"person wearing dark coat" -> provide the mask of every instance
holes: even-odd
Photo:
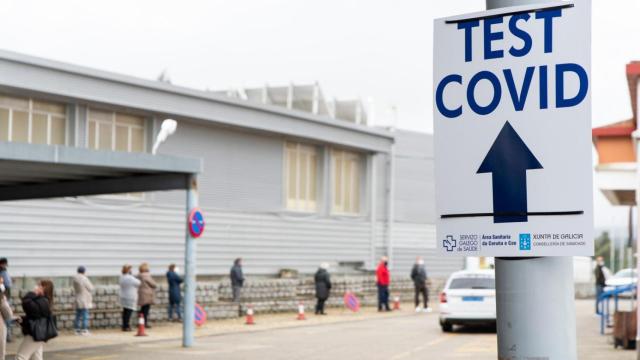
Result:
[[[232,291],[233,302],[236,303],[240,301],[241,289],[243,287],[245,279],[243,274],[242,267],[242,258],[238,258],[234,260],[234,263],[230,270],[230,276]]]
[[[595,302],[596,310],[596,314],[600,314],[598,307],[598,300],[600,296],[603,292],[606,285],[606,276],[605,272],[606,268],[603,256],[598,256],[596,260],[596,266],[594,270],[595,275],[596,295],[596,304]]]
[[[431,312],[431,310],[428,306],[428,299],[427,276],[424,261],[421,257],[418,257],[411,271],[411,278],[414,283],[415,296],[414,300],[416,309],[416,313],[417,312],[421,311],[420,306],[420,295],[422,295],[424,307],[423,307],[422,311]]]
[[[43,349],[46,339],[35,339],[32,333],[31,323],[36,322],[40,327],[44,322],[38,322],[39,319],[47,319],[52,316],[53,298],[53,283],[48,280],[41,280],[32,291],[26,294],[22,299],[22,307],[25,314],[21,321],[23,340],[18,349],[15,360],[43,360]],[[46,331],[39,329],[40,333],[46,333]]]
[[[330,279],[330,274],[328,273],[329,263],[323,263],[317,271],[314,277],[316,294],[317,302],[315,310],[315,315],[326,315],[324,310],[325,302],[329,298],[332,285]]]
[[[169,322],[173,320],[174,309],[176,313],[178,322],[182,319],[181,310],[181,295],[180,286],[183,280],[178,274],[175,264],[171,264],[166,275],[169,288],[169,297],[168,314]]]

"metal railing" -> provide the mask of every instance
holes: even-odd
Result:
[[[611,326],[610,313],[610,302],[612,298],[614,301],[614,312],[618,311],[619,299],[622,294],[630,293],[632,299],[635,299],[636,295],[636,284],[628,284],[630,285],[617,286],[602,292],[597,300],[597,313],[600,317],[600,334],[604,335],[606,326]]]

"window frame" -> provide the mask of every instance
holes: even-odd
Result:
[[[86,107],[85,130],[85,144],[87,148],[92,150],[113,151],[121,151],[116,149],[116,132],[117,126],[128,126],[128,134],[127,153],[134,153],[137,151],[132,151],[132,129],[139,126],[130,124],[118,124],[116,120],[118,113],[122,115],[136,116],[141,118],[143,122],[140,128],[143,134],[142,153],[148,153],[147,142],[147,128],[149,124],[147,117],[134,114],[130,114],[109,109],[88,106]],[[122,193],[120,194],[112,194],[98,195],[97,197],[102,199],[115,200],[145,201],[146,197],[146,193]],[[103,149],[99,148],[99,123],[108,124],[111,126],[111,145],[110,149]],[[94,112],[110,113],[111,117],[111,121],[91,120],[91,112],[92,108]],[[96,141],[93,148],[90,143],[90,122],[95,123],[95,137]]]
[[[297,141],[285,140],[283,144],[283,204],[286,211],[298,213],[318,213],[321,208],[321,155],[317,146],[310,144]],[[308,163],[306,170],[307,195],[304,199],[299,196],[300,192],[300,153],[305,153],[308,155],[307,160],[309,162],[313,155],[315,158],[315,174],[313,183],[315,186],[315,192],[311,187],[311,170],[312,166]],[[289,198],[290,182],[290,174],[289,145],[295,145],[297,169],[296,178],[296,198]],[[314,191],[315,195],[315,199],[311,201],[310,196]],[[291,206],[291,202],[295,202],[296,206]],[[298,205],[303,202],[302,206]]]
[[[68,126],[69,126],[68,107],[68,103],[54,101],[43,99],[36,99],[32,97],[1,93],[0,97],[14,98],[15,99],[26,100],[28,104],[26,109],[17,108],[0,104],[0,109],[8,110],[7,127],[7,142],[24,143],[37,145],[60,146],[67,146],[69,141]],[[27,142],[13,140],[14,134],[13,129],[14,111],[27,112]],[[33,140],[34,115],[41,115],[46,116],[46,143],[34,143]],[[64,141],[60,144],[52,144],[52,123],[54,119],[62,120],[64,129],[63,133]],[[64,108],[63,114],[61,114],[34,109],[34,101],[45,103],[49,103],[61,106]]]
[[[142,149],[141,153],[148,153],[147,144],[148,141],[147,136],[148,119],[144,116],[119,112],[118,111],[87,106],[86,113],[86,135],[86,148],[94,150],[98,150],[117,151],[122,152],[122,150],[116,150],[116,146],[117,142],[116,138],[118,126],[127,126],[127,153],[133,153],[138,151],[132,151],[132,129],[137,128],[141,130],[143,135],[142,144]],[[111,128],[111,145],[110,149],[101,149],[99,146],[100,124],[108,124]],[[140,117],[144,121],[141,126],[130,124],[117,123],[117,114]],[[110,113],[111,117],[111,121],[95,120],[91,120],[91,113],[92,109],[96,112]],[[96,124],[94,129],[95,145],[91,147],[90,138],[90,125],[92,122]]]
[[[361,153],[347,149],[337,148],[330,148],[329,151],[331,172],[330,177],[331,190],[330,191],[330,214],[339,216],[361,217],[364,213],[365,201],[366,194],[363,194],[363,186],[366,180],[366,175],[365,156]],[[336,204],[337,188],[337,158],[336,154],[340,154],[342,162],[345,162],[345,155],[350,158],[350,161],[356,160],[356,166],[357,172],[356,176],[350,175],[351,181],[358,180],[353,189],[352,187],[351,200],[357,206],[356,211],[348,211],[344,210],[344,201],[345,187],[341,188],[342,208],[337,208]],[[343,172],[340,176],[344,176]],[[344,171],[344,163],[343,168]]]

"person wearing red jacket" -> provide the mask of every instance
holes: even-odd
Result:
[[[377,268],[376,273],[376,283],[378,291],[378,311],[390,311],[389,302],[389,294],[390,274],[388,268],[388,258],[385,256],[383,256]]]

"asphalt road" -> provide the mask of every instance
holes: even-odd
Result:
[[[129,344],[59,352],[48,352],[44,358],[59,360],[65,359],[89,360],[150,359],[154,360],[201,359],[247,360],[256,359],[366,359],[370,360],[451,359],[495,360],[497,356],[496,336],[490,329],[474,328],[469,329],[459,328],[452,333],[442,333],[437,322],[437,314],[417,314],[407,311],[396,316],[327,324],[319,324],[297,327],[254,331],[197,338],[197,346],[190,349],[182,349],[178,340],[170,340]],[[598,335],[598,320],[592,313],[592,301],[577,301],[578,358],[582,360],[618,359],[625,360],[635,359],[634,351],[614,350],[609,337]]]
[[[116,360],[121,359],[148,359],[161,360],[184,359],[223,359],[227,360],[242,359],[382,359],[388,360],[413,359],[425,359],[438,353],[438,359],[461,359],[473,357],[473,359],[496,359],[496,335],[483,329],[473,329],[469,332],[457,331],[451,334],[443,334],[437,324],[437,314],[407,314],[407,316],[342,323],[321,325],[199,338],[195,347],[187,350],[181,348],[178,341],[158,342],[91,349],[59,353],[48,353],[48,359]]]

